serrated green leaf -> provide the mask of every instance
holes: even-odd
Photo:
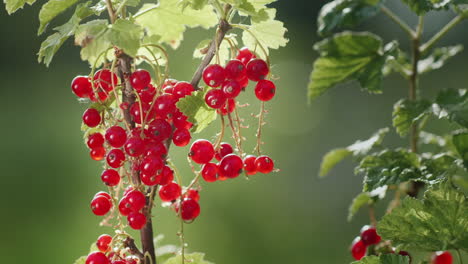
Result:
[[[368,192],[380,187],[387,185],[394,185],[411,180],[419,180],[423,178],[419,169],[420,165],[419,159],[417,154],[408,151],[404,149],[398,149],[396,150],[385,150],[365,157],[355,169],[355,173],[364,175],[364,184],[363,191]]]
[[[434,49],[434,51],[429,56],[424,59],[419,61],[418,65],[418,69],[419,73],[426,73],[440,68],[445,65],[448,60],[453,57],[459,53],[463,50],[463,45],[455,45],[457,46],[443,47]]]
[[[452,142],[461,158],[462,158],[466,168],[468,169],[468,132],[466,131],[459,131],[461,132],[456,132],[452,137]]]
[[[330,151],[326,154],[323,156],[321,164],[319,174],[320,177],[325,177],[333,167],[334,167],[340,162],[344,159],[352,154],[352,152],[345,148],[342,148],[338,149],[334,149]]]
[[[143,33],[143,29],[138,25],[128,20],[119,19],[113,24],[109,25],[109,29],[106,33],[105,37],[110,43],[118,47],[131,57],[135,57],[140,47],[140,41],[142,37]]]
[[[204,259],[205,255],[204,253],[192,253],[190,254],[185,254],[185,259],[187,263],[196,264],[214,264],[211,262],[207,261]],[[167,260],[164,264],[177,264],[181,263],[181,255],[177,255]]]
[[[372,201],[372,199],[371,195],[367,192],[362,192],[364,193],[361,193],[353,199],[352,203],[349,208],[348,213],[348,221],[352,221],[351,220],[356,213],[357,213],[360,208],[368,204]]]
[[[203,9],[208,3],[208,0],[181,0],[180,2],[184,9],[185,8],[189,6],[194,9],[197,10]]]
[[[112,46],[110,43],[104,36],[108,30],[108,24],[107,20],[94,20],[87,23],[80,25],[76,31],[75,36],[75,44],[82,47],[80,54],[82,60],[88,61],[90,65],[96,64],[97,67],[101,65],[104,62],[105,56],[98,57]]]
[[[394,209],[391,213],[384,216],[377,226],[378,232],[384,240],[391,240],[394,245],[399,245],[425,251],[432,251],[456,249],[468,249],[468,204],[465,195],[456,189],[449,183],[446,182],[432,186],[429,190],[425,192],[423,200],[419,200],[409,197],[405,198],[400,206]]]
[[[237,10],[239,15],[244,16],[249,16],[252,22],[259,23],[266,20],[274,18],[274,14],[270,13],[274,10],[272,9],[266,8],[266,5],[275,1],[263,0],[220,0],[220,1],[231,5],[233,9]]]
[[[334,0],[323,6],[318,17],[318,33],[321,35],[325,35],[338,30],[347,29],[357,26],[367,19],[374,16],[380,12],[382,0]]]
[[[387,57],[382,50],[382,42],[380,38],[370,33],[356,33],[346,32],[338,34],[315,45],[315,49],[320,53],[320,57],[316,60],[314,64],[308,91],[309,99],[313,99],[340,83],[352,80],[356,80],[360,83],[361,87],[371,93],[381,93],[380,85],[382,76],[382,70]]]
[[[177,105],[178,109],[185,115],[187,116],[189,121],[193,123],[192,131],[195,133],[198,133],[205,129],[208,125],[216,119],[217,115],[216,110],[206,105],[204,98],[205,93],[202,91],[197,91],[191,95],[180,99]]]
[[[136,15],[136,22],[140,25],[147,31],[149,35],[157,35],[161,37],[161,41],[170,45],[174,48],[177,48],[183,38],[183,34],[187,27],[198,27],[209,28],[215,26],[218,20],[216,15],[210,6],[206,6],[200,10],[196,10],[189,8],[183,9],[178,0],[160,0],[158,5],[150,4],[145,4]],[[137,14],[146,10],[151,10],[141,15]]]
[[[429,113],[431,103],[426,100],[422,100],[414,101],[407,99],[402,99],[395,104],[392,115],[393,117],[392,122],[398,134],[403,137],[407,134],[410,128],[413,123],[420,120]]]
[[[433,107],[433,113],[439,118],[446,118],[450,120],[458,123],[468,129],[468,94],[467,89],[461,89],[457,90],[453,89],[449,89],[440,92],[436,99],[436,103]]]
[[[77,3],[77,2],[81,0],[49,0],[48,2],[43,5],[39,13],[39,18],[40,24],[38,32],[38,35],[42,34],[44,31],[49,22],[53,20],[56,16],[60,14],[70,7]]]
[[[75,260],[73,264],[85,264],[87,257],[88,256],[82,256],[80,257],[76,260]]]
[[[19,9],[23,8],[26,3],[30,5],[37,1],[35,0],[4,0],[5,6],[7,13],[11,15],[11,14],[15,12]]]
[[[451,7],[456,7],[459,5],[468,3],[468,1],[464,0],[403,0],[416,14],[421,15],[433,10],[447,10]]]
[[[359,261],[352,262],[351,264],[408,264],[410,259],[406,256],[399,255],[395,254],[382,254],[384,255],[376,256],[367,256],[363,258]]]

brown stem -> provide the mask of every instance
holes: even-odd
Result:
[[[140,259],[143,259],[144,257],[143,253],[139,250],[134,241],[135,240],[129,237],[124,241],[124,245],[129,248],[131,253],[136,256]]]

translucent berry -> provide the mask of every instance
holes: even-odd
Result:
[[[240,93],[242,89],[242,88],[238,82],[234,80],[229,80],[231,81],[225,81],[222,85],[222,90],[226,98],[233,98],[237,97]]]
[[[140,179],[142,183],[148,186],[153,186],[157,184],[157,176],[155,174],[149,175],[151,174],[140,173]]]
[[[190,189],[188,190],[187,190],[183,198],[186,199],[192,199],[198,202],[200,198],[200,194],[199,194],[198,190],[194,189]]]
[[[146,145],[146,150],[145,155],[148,156],[164,157],[167,153],[167,149],[165,145],[161,142],[151,142]]]
[[[266,174],[271,172],[274,168],[274,163],[272,159],[269,157],[264,155],[256,158],[255,163],[256,171],[261,173],[265,173]]]
[[[265,79],[269,72],[269,68],[267,64],[264,60],[260,59],[253,59],[247,64],[246,68],[247,72],[247,76],[250,80],[258,82],[259,81]]]
[[[135,157],[139,157],[140,156],[144,153],[145,149],[145,145],[143,140],[139,137],[130,137],[126,142],[124,146],[124,148],[126,152],[129,156]]]
[[[119,212],[124,216],[128,216],[132,211],[131,206],[126,196],[124,196],[119,202]]]
[[[243,167],[243,162],[241,158],[237,155],[233,154],[229,154],[224,157],[223,157],[218,166],[218,172],[219,174],[229,178],[234,178],[238,176],[242,171]]]
[[[190,132],[186,129],[176,129],[174,132],[172,140],[173,140],[174,145],[181,147],[183,147],[187,145],[190,141],[191,140],[191,136]]]
[[[110,262],[108,258],[104,253],[95,251],[91,253],[87,256],[85,264],[110,264]]]
[[[203,79],[206,84],[211,87],[218,87],[222,84],[226,77],[226,75],[225,71],[223,67],[217,64],[211,64],[206,67],[203,72]]]
[[[181,188],[177,183],[171,182],[173,183],[170,183],[161,187],[159,191],[159,195],[162,201],[167,202],[173,201],[179,198],[181,194]]]
[[[191,94],[194,90],[193,86],[190,83],[186,82],[177,82],[174,86],[172,92],[172,94],[178,98],[181,98]]]
[[[155,175],[158,170],[162,169],[164,165],[163,161],[161,157],[153,156],[147,156],[142,160],[141,164],[140,169],[142,173],[149,175]]]
[[[76,76],[72,81],[71,88],[73,93],[77,96],[81,98],[85,98],[89,97],[92,92],[92,85],[87,76]]]
[[[222,108],[217,109],[217,113],[219,114],[226,115],[233,112],[235,110],[236,104],[235,100],[233,98],[229,98],[223,106]]]
[[[112,91],[114,88],[118,83],[118,78],[116,74],[107,69],[101,69],[96,72],[93,78],[97,87],[102,89],[108,92]]]
[[[140,97],[140,99],[143,103],[148,104],[152,102],[153,102],[154,97],[156,94],[156,88],[152,85],[150,84],[145,88],[139,91],[138,93]]]
[[[112,240],[112,238],[110,235],[104,234],[100,236],[99,236],[96,243],[97,248],[103,253],[110,251],[110,247],[109,246]]]
[[[220,89],[212,89],[205,94],[205,101],[208,106],[215,109],[222,108],[225,103],[227,98],[223,91]]]
[[[197,201],[193,199],[184,199],[181,204],[180,207],[182,220],[189,221],[193,220],[199,216],[200,212],[200,207]]]
[[[260,80],[255,87],[255,94],[258,99],[262,101],[267,101],[271,100],[274,96],[275,94],[276,88],[274,83],[268,80]]]
[[[95,109],[91,108],[88,108],[84,113],[82,117],[83,123],[89,127],[94,127],[98,126],[101,122],[101,116],[99,112]]]
[[[244,170],[247,175],[253,175],[257,173],[257,169],[255,163],[256,157],[252,155],[249,155],[245,157],[243,161],[244,165]]]
[[[127,140],[127,136],[126,132],[122,127],[118,126],[112,126],[106,130],[105,136],[106,140],[109,144],[110,145],[115,148],[119,148],[123,146]]]
[[[186,120],[189,118],[179,111],[176,111],[173,116],[173,118],[172,120],[175,127],[179,129],[189,129],[194,125],[190,122]]]
[[[139,212],[132,212],[127,216],[127,220],[129,224],[129,226],[133,229],[138,230],[142,229],[145,225],[147,221],[147,219],[145,215]]]
[[[165,117],[174,113],[176,109],[175,105],[178,99],[171,94],[163,94],[156,99],[154,108],[155,108],[156,113],[161,117]]]
[[[157,175],[156,176],[156,183],[162,186],[166,185],[172,182],[174,178],[174,172],[169,166],[165,165],[161,170],[161,172]]]
[[[201,174],[203,178],[206,182],[214,182],[217,180],[218,166],[214,163],[208,163],[204,164],[202,169]]]
[[[194,162],[200,164],[204,164],[210,162],[213,158],[215,153],[213,145],[208,140],[200,139],[192,143],[190,150],[189,155]]]
[[[110,195],[107,193],[103,191],[99,191],[101,192],[96,193],[94,197],[95,198],[99,196],[102,196],[110,200],[112,199]]]
[[[90,135],[89,134],[87,141],[87,146],[91,149],[95,148],[102,147],[104,143],[104,136],[100,133],[94,133]]]
[[[453,258],[450,252],[446,251],[437,251],[432,255],[432,259],[431,264],[452,264],[453,262]]]
[[[217,150],[215,154],[215,158],[219,161],[225,156],[229,154],[233,153],[233,148],[229,143],[223,142],[220,145],[219,150]]]
[[[366,255],[367,247],[361,240],[360,237],[356,237],[353,242],[351,246],[351,253],[353,257],[355,260],[359,260],[363,258]]]
[[[119,184],[121,178],[119,174],[116,170],[112,169],[105,169],[101,175],[101,179],[106,185],[111,186],[115,186]]]
[[[365,225],[361,230],[361,235],[360,233],[361,240],[366,246],[373,245],[378,243],[381,241],[381,237],[377,234],[376,228],[371,226]]]
[[[109,166],[113,168],[118,168],[122,166],[125,160],[125,156],[124,152],[120,149],[113,149],[109,151],[107,155],[106,160]]]
[[[246,47],[244,47],[240,49],[236,58],[237,59],[241,61],[244,65],[247,65],[250,60],[257,57]]]
[[[139,211],[144,207],[146,203],[146,199],[145,195],[141,192],[137,190],[131,190],[126,196],[126,200],[130,205],[130,209],[133,211]]]
[[[110,210],[112,206],[111,200],[106,197],[102,196],[97,196],[96,198],[95,196],[91,202],[91,206],[92,212],[96,215],[101,216],[107,214]]]
[[[162,119],[156,119],[150,123],[148,130],[148,132],[151,138],[157,142],[159,142],[169,138],[171,136],[172,130],[172,126],[166,120]]]
[[[226,64],[225,69],[226,79],[231,80],[239,80],[245,77],[246,75],[246,68],[244,64],[240,60],[236,59],[232,60],[231,60]]]
[[[151,77],[148,71],[144,70],[136,70],[138,71],[133,72],[130,77],[130,82],[133,88],[137,90],[141,90],[145,88],[149,85],[151,81]]]
[[[90,150],[90,156],[93,160],[98,161],[102,160],[104,157],[106,153],[106,151],[104,147],[98,147]]]

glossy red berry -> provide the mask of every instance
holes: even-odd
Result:
[[[124,152],[120,149],[113,149],[109,151],[106,158],[108,165],[113,168],[118,168],[122,166],[125,160],[125,156]]]
[[[101,116],[99,112],[95,109],[91,108],[88,108],[84,113],[82,117],[83,123],[89,127],[94,127],[98,126],[101,122]]]
[[[156,94],[156,88],[152,85],[150,84],[145,88],[139,91],[138,93],[140,97],[140,99],[143,103],[148,104],[154,101],[154,97]]]
[[[378,243],[381,241],[381,237],[377,234],[376,228],[371,226],[365,225],[361,230],[361,235],[360,233],[361,240],[366,246],[373,245]]]
[[[124,146],[124,148],[126,152],[129,156],[135,157],[139,157],[140,156],[144,153],[145,149],[145,145],[143,140],[139,137],[130,137],[126,142]]]
[[[222,84],[226,77],[226,75],[225,71],[223,67],[217,64],[211,64],[206,67],[203,72],[203,79],[206,84],[211,87],[218,87]]]
[[[222,108],[217,109],[217,113],[219,114],[226,115],[233,112],[235,110],[236,104],[235,100],[232,98],[228,98],[226,102],[223,106]]]
[[[222,90],[226,98],[233,98],[237,97],[240,93],[242,89],[242,88],[238,82],[234,80],[229,80],[231,81],[225,81],[222,85]]]
[[[136,70],[138,71],[133,72],[130,77],[130,82],[133,88],[137,90],[141,90],[145,88],[149,85],[151,81],[151,77],[148,71],[144,70]]]
[[[108,258],[104,253],[96,251],[89,254],[87,257],[85,264],[110,264],[110,262]]]
[[[210,162],[213,158],[215,153],[213,145],[208,140],[200,139],[192,143],[190,150],[189,155],[194,162],[200,164],[204,164]]]
[[[184,97],[188,95],[191,95],[194,90],[193,86],[190,83],[181,81],[182,82],[177,82],[174,86],[172,92],[172,94],[178,98],[180,98]]]
[[[149,175],[155,175],[158,170],[162,169],[164,165],[163,161],[161,157],[153,156],[147,156],[142,160],[141,164],[140,169],[142,173]]]
[[[237,59],[241,61],[244,65],[247,65],[250,60],[256,58],[256,56],[246,47],[244,47],[240,49],[236,58]]]
[[[269,157],[264,155],[256,158],[255,163],[256,171],[262,173],[266,174],[271,172],[274,168],[274,163],[272,159]]]
[[[223,142],[220,145],[219,150],[217,150],[215,154],[215,158],[219,161],[225,156],[234,152],[233,148],[229,143]]]
[[[111,72],[110,70],[106,69],[101,69],[96,72],[94,76],[95,85],[99,88],[100,88],[108,92],[112,91],[114,88],[118,83],[118,79],[117,75]]]
[[[173,183],[170,183],[161,187],[159,191],[159,195],[162,201],[167,202],[173,201],[179,198],[181,194],[181,188],[177,183],[171,182]]]
[[[227,99],[225,94],[224,93],[221,89],[212,89],[205,94],[205,103],[210,107],[216,109],[223,107],[223,106],[226,102]]]
[[[208,163],[204,164],[202,169],[201,174],[203,178],[206,182],[214,182],[217,180],[218,166],[214,163]]]
[[[252,155],[249,155],[245,157],[243,161],[244,165],[244,170],[247,175],[253,175],[257,173],[257,168],[255,162],[256,161],[256,157]]]
[[[177,98],[171,94],[163,94],[156,99],[154,109],[159,116],[161,117],[165,117],[174,113],[176,109],[175,105],[177,101]]]
[[[431,264],[452,264],[453,262],[453,258],[450,252],[446,251],[437,251],[432,255],[432,259]]]
[[[147,142],[145,155],[148,156],[164,157],[167,153],[167,149],[165,145],[161,142],[151,142],[149,143],[148,144]]]
[[[106,185],[111,186],[115,186],[119,184],[121,178],[119,174],[116,170],[112,169],[105,169],[101,175],[101,179]]]
[[[240,60],[236,59],[232,60],[231,60],[226,64],[225,69],[226,79],[231,80],[235,80],[237,81],[243,79],[246,75],[246,68],[244,64]]]
[[[176,111],[173,116],[173,118],[172,120],[175,127],[179,129],[189,129],[194,125],[190,122],[186,120],[189,118],[179,111]]]
[[[150,105],[145,103],[141,104],[138,102],[133,104],[130,108],[130,113],[135,123],[140,124],[143,122],[148,122],[152,120],[156,115],[156,114],[154,110],[154,107],[150,113],[149,109],[150,111]]]
[[[247,76],[250,80],[258,82],[259,81],[265,79],[269,72],[269,68],[267,64],[264,60],[260,59],[253,59],[247,64],[246,68],[247,72]]]
[[[169,166],[165,165],[161,170],[161,172],[157,175],[156,176],[156,183],[163,186],[168,184],[172,182],[174,178],[174,172]]]
[[[238,155],[234,154],[229,154],[224,157],[223,157],[218,166],[218,172],[219,174],[229,178],[234,178],[238,176],[242,171],[243,167],[243,162],[241,158]]]
[[[113,264],[128,264],[128,262],[124,260],[114,260],[110,263]],[[111,259],[110,257],[109,259]]]
[[[245,77],[239,80],[238,81],[243,91],[244,89],[245,91],[245,89],[248,85],[249,84],[249,80],[246,74]]]
[[[356,237],[353,242],[351,246],[351,253],[353,257],[355,260],[359,260],[363,258],[366,255],[367,247],[361,240],[360,237]]]
[[[124,196],[119,202],[119,212],[124,216],[128,216],[132,210],[130,203],[129,203],[127,198],[124,194]]]
[[[142,183],[148,186],[153,186],[159,183],[157,181],[157,176],[155,174],[149,175],[151,174],[140,173],[140,179]]]
[[[169,138],[171,136],[172,130],[170,123],[163,119],[156,119],[150,123],[148,130],[148,132],[151,138],[156,141],[159,142]]]
[[[197,201],[193,199],[184,199],[181,204],[180,207],[182,220],[189,221],[193,220],[199,216],[200,212],[200,207]]]
[[[172,140],[173,140],[174,145],[181,147],[183,147],[187,145],[190,141],[191,140],[191,136],[190,132],[186,129],[176,129],[174,132]]]
[[[96,193],[94,197],[95,198],[99,196],[102,196],[110,200],[112,199],[110,195],[107,193],[103,191],[99,191],[101,192]]]
[[[106,197],[102,196],[97,196],[96,198],[95,196],[91,202],[91,206],[92,212],[96,215],[101,216],[107,214],[110,210],[112,206],[111,200]]]
[[[192,199],[198,202],[200,198],[200,196],[198,190],[194,189],[189,189],[189,191],[188,189],[183,197],[185,199]]]
[[[90,156],[93,160],[98,161],[102,160],[104,157],[106,153],[106,151],[104,147],[98,147],[90,150]]]
[[[81,98],[85,98],[89,97],[92,92],[92,85],[87,76],[76,76],[72,81],[71,88],[73,93],[77,96]]]
[[[100,133],[94,133],[90,135],[89,134],[87,141],[87,146],[91,149],[95,148],[102,147],[104,143],[104,136]]]
[[[146,198],[144,194],[141,192],[137,190],[131,190],[126,196],[126,200],[129,204],[132,211],[139,211],[144,207],[146,202]]]
[[[110,235],[104,234],[100,236],[99,236],[96,243],[97,248],[103,253],[110,251],[110,247],[109,246],[112,241],[112,237]]]
[[[255,94],[258,99],[262,101],[268,101],[272,99],[275,96],[276,88],[274,83],[268,80],[260,80],[255,87]]]
[[[145,215],[139,212],[132,212],[127,216],[127,220],[129,224],[129,226],[133,229],[138,230],[142,229],[145,225],[147,221],[147,219]]]
[[[106,140],[109,144],[110,145],[115,148],[119,148],[123,146],[127,139],[126,131],[121,127],[119,126],[112,126],[106,130],[105,136]]]

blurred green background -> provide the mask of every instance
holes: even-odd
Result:
[[[202,214],[194,223],[186,226],[186,237],[190,250],[206,252],[208,259],[218,264],[257,263],[349,263],[351,259],[348,250],[350,242],[368,220],[366,213],[362,212],[350,223],[346,221],[348,204],[361,189],[361,178],[353,175],[353,162],[346,162],[334,170],[328,178],[319,181],[317,173],[322,155],[331,148],[345,146],[359,139],[364,139],[380,128],[390,125],[392,104],[407,94],[407,84],[399,76],[391,76],[384,81],[384,95],[370,95],[360,92],[355,83],[341,85],[307,106],[306,89],[312,62],[317,55],[311,47],[317,40],[316,19],[319,8],[328,1],[303,1],[281,0],[272,5],[278,9],[278,16],[288,28],[289,46],[272,52],[273,72],[279,77],[277,97],[268,106],[269,112],[264,137],[264,151],[273,157],[281,172],[269,175],[258,175],[248,181],[240,177],[235,180],[203,185],[201,196]],[[78,48],[69,40],[59,52],[49,68],[37,64],[36,55],[43,36],[37,38],[39,4],[9,16],[2,7],[0,13],[1,49],[0,80],[2,102],[0,106],[1,170],[2,174],[0,255],[2,263],[71,264],[78,257],[87,253],[90,244],[102,233],[110,233],[111,229],[97,226],[100,220],[89,211],[89,201],[95,192],[103,188],[100,178],[100,165],[90,159],[80,131],[81,115],[86,106],[77,103],[68,86],[75,75],[89,73],[87,64],[80,61]],[[440,89],[466,87],[468,80],[467,67],[468,51],[450,61],[447,67],[422,79],[421,84],[424,96],[431,97]],[[198,61],[191,58],[193,49],[199,41],[213,33],[190,29],[185,36],[186,40],[177,52],[170,51],[172,77],[184,80],[190,79]],[[177,243],[178,221],[172,211],[159,206],[155,211],[155,232],[164,234],[166,243]],[[401,47],[408,47],[406,36],[387,17],[379,16],[360,28],[377,32],[387,41],[394,38],[401,40]],[[450,20],[453,14],[449,12],[439,12],[428,16],[424,37],[429,37]],[[249,116],[259,108],[251,93],[246,93],[242,99],[252,105],[242,110],[251,126],[247,135],[252,143],[255,124]],[[466,22],[454,29],[441,44],[467,43]],[[185,157],[187,148],[175,150],[173,157],[182,168],[184,180],[188,182],[192,176],[187,168]],[[388,6],[412,24],[417,20],[399,1],[388,1]],[[406,139],[401,140],[392,131],[388,142],[392,145],[405,145]],[[210,137],[220,128],[217,121],[199,137]],[[447,122],[432,126],[432,131],[442,131]]]

